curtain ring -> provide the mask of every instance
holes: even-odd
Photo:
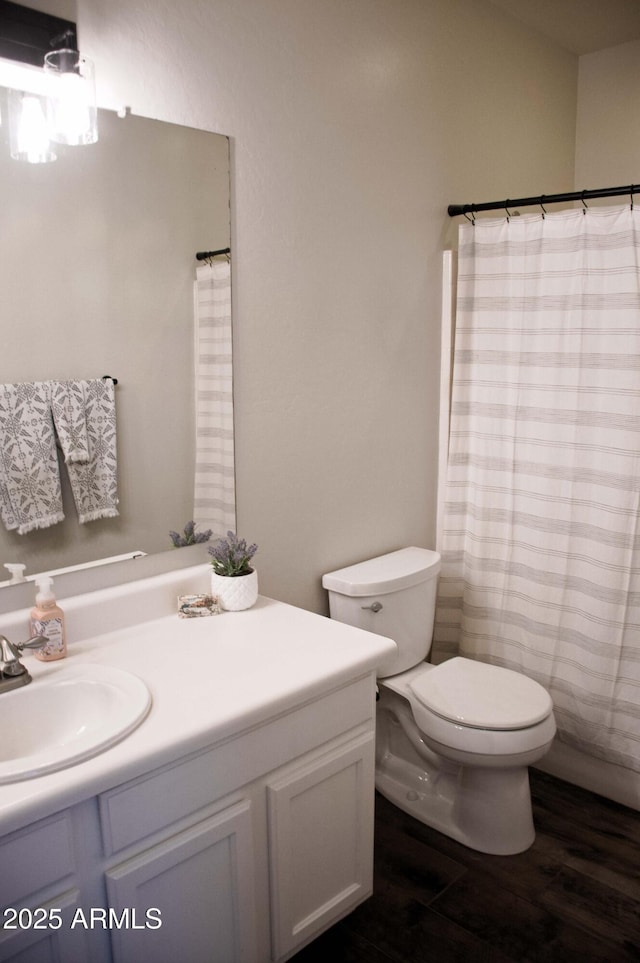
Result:
[[[540,205],[542,213],[542,219],[544,220],[546,217],[546,213],[547,213],[543,203],[545,196],[546,195],[541,195],[540,200]]]
[[[507,223],[511,222],[510,221],[511,216],[510,212],[508,208],[509,208],[510,201],[507,199],[504,203],[504,208],[505,210]]]
[[[586,214],[587,209],[588,211],[588,206],[585,201],[584,196],[586,192],[587,191],[583,190],[581,199],[583,206],[583,214]]]
[[[630,190],[630,210],[633,211],[634,209],[634,192],[633,185],[631,185]]]
[[[465,218],[475,227],[476,220],[475,213],[472,209],[471,213],[471,217],[470,218],[467,212],[463,212]]]

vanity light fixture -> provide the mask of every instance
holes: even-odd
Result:
[[[44,59],[44,70],[50,81],[47,118],[50,136],[54,142],[72,145],[92,144],[98,140],[97,121],[97,111],[93,62],[82,56],[77,50],[65,48],[49,52]]]
[[[98,138],[94,71],[92,62],[81,55],[77,48],[76,24],[5,0],[0,0],[0,86],[8,87],[9,129],[10,151],[14,158],[32,163],[42,163],[56,159],[55,144],[82,145],[95,143]]]

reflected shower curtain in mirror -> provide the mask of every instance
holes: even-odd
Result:
[[[434,662],[456,653],[522,671],[548,688],[554,701],[560,739],[592,755],[640,771],[640,369],[640,211],[625,206],[478,222],[460,227],[456,327],[447,480],[441,531],[442,566],[434,643]]]
[[[236,528],[235,501],[232,360],[231,277],[229,260],[224,259],[201,265],[196,270],[195,295],[195,361],[196,449],[194,498],[194,519],[200,531],[211,529],[216,538]]]

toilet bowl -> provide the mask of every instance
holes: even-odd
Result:
[[[535,839],[527,767],[541,759],[551,746],[556,730],[550,697],[543,687],[517,672],[457,657],[436,667],[425,664],[381,682],[377,718],[376,783],[378,790],[400,808],[434,828],[478,851],[509,856],[528,849]],[[469,681],[484,683],[484,688],[466,688]],[[445,706],[437,698],[443,694]]]
[[[323,584],[329,591],[331,617],[388,636],[396,641],[398,653],[379,669],[379,699],[377,706],[376,787],[387,799],[426,824],[478,851],[506,856],[526,850],[535,838],[527,768],[549,750],[556,730],[551,697],[540,684],[518,672],[458,656],[435,667],[424,661],[431,645],[439,557],[438,553],[411,547],[324,575]]]

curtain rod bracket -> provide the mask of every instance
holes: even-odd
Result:
[[[197,252],[195,256],[198,261],[209,261],[213,258],[219,256],[225,256],[229,257],[231,250],[229,247],[213,251]]]

